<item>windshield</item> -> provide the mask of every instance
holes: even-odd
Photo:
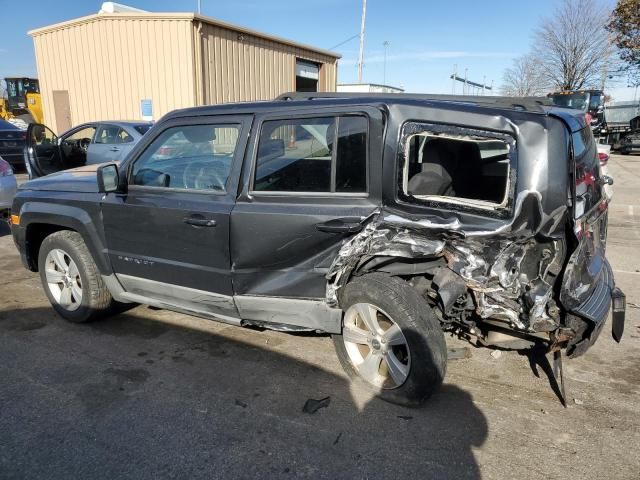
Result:
[[[22,78],[17,79],[6,79],[7,90],[9,97],[23,97],[27,93],[39,93],[39,87],[38,80],[34,79]]]
[[[556,93],[551,95],[551,97],[553,104],[558,106],[571,108],[579,110],[586,112],[589,106],[590,94],[582,92],[584,93]]]

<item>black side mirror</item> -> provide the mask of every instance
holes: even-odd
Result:
[[[109,164],[103,165],[97,169],[97,176],[98,188],[99,192],[104,193],[114,192],[118,191],[119,187],[119,174],[117,165],[113,163]]]

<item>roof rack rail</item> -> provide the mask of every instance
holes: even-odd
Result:
[[[317,100],[326,99],[344,99],[359,98],[376,99],[380,100],[384,99],[393,101],[394,99],[411,100],[434,101],[474,104],[499,107],[529,111],[544,111],[542,107],[553,107],[553,102],[547,97],[518,97],[496,96],[474,96],[431,94],[394,93],[328,92],[288,92],[277,97],[276,100],[287,101]]]

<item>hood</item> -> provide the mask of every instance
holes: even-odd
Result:
[[[24,190],[58,191],[65,192],[98,193],[97,175],[96,172],[100,164],[94,164],[55,173],[29,181],[20,186],[19,189]]]

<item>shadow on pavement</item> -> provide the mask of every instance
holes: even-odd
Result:
[[[313,350],[327,350],[329,338],[255,332],[235,327],[207,330],[208,322],[196,320],[194,329],[165,322],[170,314],[139,307],[131,312],[88,325],[68,324],[56,316],[50,308],[0,311],[0,433],[0,471],[3,478],[274,478],[481,478],[472,450],[485,442],[489,430],[483,413],[474,405],[470,394],[453,385],[446,385],[421,408],[409,409],[389,404],[357,390],[342,376],[318,365],[327,360]],[[308,398],[319,399],[330,396],[330,404],[311,415],[301,410]],[[315,364],[292,357],[314,358]]]

